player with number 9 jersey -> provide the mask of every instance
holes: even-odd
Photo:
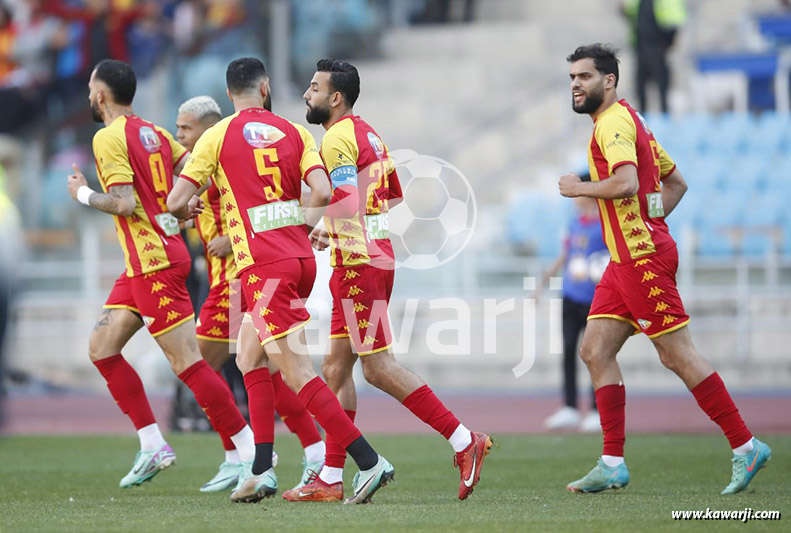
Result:
[[[166,198],[173,185],[173,169],[188,152],[173,139],[169,132],[134,115],[119,116],[109,125],[96,133],[93,140],[93,149],[99,181],[105,193],[114,186],[133,185],[136,204],[134,211],[130,216],[113,216],[119,241],[125,257],[126,269],[116,282],[104,307],[111,308],[129,309],[142,317],[152,335],[156,336],[171,330],[194,316],[185,283],[190,267],[190,257],[179,231],[178,221],[167,211]]]

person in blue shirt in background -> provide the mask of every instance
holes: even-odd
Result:
[[[585,197],[574,198],[577,211],[567,229],[562,252],[545,273],[539,289],[552,277],[557,276],[562,267],[563,294],[562,313],[563,356],[563,384],[564,406],[544,421],[546,429],[564,429],[577,428],[586,432],[601,431],[599,416],[596,409],[595,398],[591,387],[592,410],[583,418],[578,407],[576,377],[578,343],[585,327],[595,288],[609,261],[610,257],[603,239],[596,200]],[[583,176],[583,181],[591,180],[589,176]]]

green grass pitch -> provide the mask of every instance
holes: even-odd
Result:
[[[168,439],[178,455],[178,464],[140,487],[123,490],[116,485],[131,465],[138,444],[134,437],[7,437],[0,440],[0,531],[306,531],[396,531],[596,531],[666,529],[677,528],[786,530],[791,519],[791,435],[763,436],[773,449],[773,460],[760,472],[746,493],[729,497],[718,495],[730,479],[730,451],[720,435],[634,435],[626,443],[632,481],[627,489],[595,495],[568,494],[564,484],[584,474],[593,466],[600,447],[600,436],[496,436],[496,449],[487,457],[480,484],[467,502],[456,500],[459,480],[448,445],[437,436],[370,436],[370,442],[396,466],[396,482],[378,492],[372,505],[298,504],[283,502],[279,493],[295,484],[300,472],[301,451],[294,437],[278,437],[280,491],[275,498],[251,505],[231,503],[229,493],[201,494],[197,488],[212,476],[222,456],[220,442],[214,435],[171,435]],[[723,510],[780,510],[783,516],[780,522],[674,522],[670,510],[704,510],[708,508]],[[348,466],[345,486],[348,490],[354,469]]]

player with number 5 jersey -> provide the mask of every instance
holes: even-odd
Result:
[[[360,467],[355,494],[346,503],[366,503],[377,490],[393,477],[393,467],[374,450],[344,413],[334,395],[313,369],[304,338],[304,325],[311,319],[303,303],[312,290],[316,271],[315,261],[308,237],[308,228],[316,225],[331,197],[329,180],[312,136],[306,129],[272,113],[263,107],[269,94],[269,79],[263,63],[255,58],[240,58],[231,62],[226,72],[228,91],[236,113],[214,125],[201,136],[168,200],[168,206],[178,217],[187,218],[200,203],[194,194],[212,179],[220,192],[221,208],[226,211],[228,231],[247,307],[240,334],[237,363],[244,376],[256,446],[255,462],[241,474],[239,485],[230,497],[235,501],[253,502],[277,492],[277,482],[271,458],[274,439],[274,391],[268,363],[272,362],[282,373],[285,380],[328,433],[337,439]],[[301,194],[303,180],[311,190],[307,207],[303,213]]]

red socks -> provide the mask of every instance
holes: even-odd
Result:
[[[236,449],[235,445],[228,434],[220,431],[215,427],[213,422],[210,419],[209,421],[216,432],[220,435],[224,449],[228,451]],[[236,399],[233,397],[233,393],[224,377],[223,377],[221,372],[219,370],[215,371],[218,376],[226,386],[231,394],[231,397],[234,398],[234,404]]]
[[[403,405],[409,409],[414,415],[437,431],[448,440],[460,423],[450,410],[449,411],[433,392],[428,385],[423,385],[414,391],[403,401]]]
[[[274,443],[274,410],[275,398],[271,375],[267,367],[255,369],[243,375],[248,397],[250,424],[253,429],[255,444]]]
[[[156,422],[144,390],[142,382],[133,367],[120,354],[93,362],[107,383],[107,386],[112,396],[120,408],[132,421],[136,429],[140,429]]]
[[[274,392],[274,408],[291,432],[297,435],[303,448],[320,441],[321,438],[313,418],[295,393],[285,384],[279,371],[271,375],[271,379]]]
[[[298,394],[299,398],[318,422],[335,441],[345,450],[353,442],[362,435],[344,411],[336,397],[321,378],[317,377],[305,384]]]
[[[204,411],[212,424],[220,434],[224,433],[229,436],[234,435],[243,429],[246,423],[236,405],[230,390],[227,385],[208,364],[204,359],[192,365],[178,376],[192,391],[198,403]]]
[[[325,453],[325,465],[329,467],[342,468],[344,467],[347,454],[345,448],[340,445],[328,432],[325,439],[326,452]],[[343,410],[352,423],[354,422],[356,415],[356,410]]]
[[[732,448],[736,448],[744,444],[752,438],[752,434],[747,428],[723,382],[715,371],[695,387],[691,391],[701,409],[722,429]]]
[[[603,455],[623,457],[624,453],[625,433],[625,387],[621,384],[605,385],[595,391],[596,401],[598,407],[604,440]]]

